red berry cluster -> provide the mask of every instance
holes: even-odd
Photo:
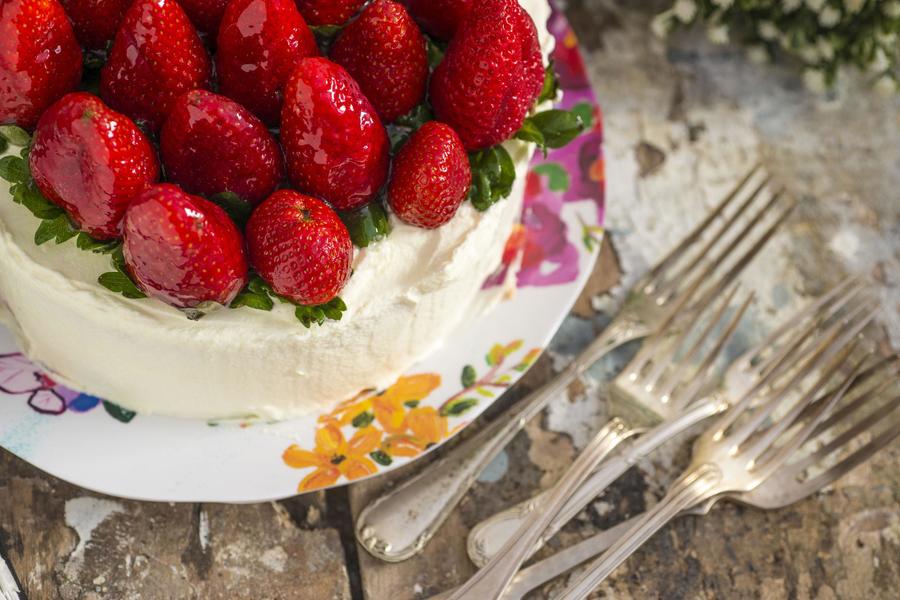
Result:
[[[544,72],[534,24],[516,0],[373,0],[177,0],[0,0],[0,122],[35,130],[28,161],[35,184],[48,200],[64,209],[78,228],[98,240],[120,241],[128,273],[144,293],[185,309],[210,301],[229,305],[247,284],[251,267],[276,294],[302,305],[321,305],[336,299],[350,276],[353,251],[350,234],[336,211],[349,211],[368,205],[383,189],[394,214],[411,225],[435,229],[451,220],[468,193],[472,180],[468,154],[508,140],[520,127],[542,88]],[[392,158],[387,126],[422,105],[427,95],[437,118],[418,129]],[[109,51],[100,73],[99,96],[77,90],[82,78],[82,51]],[[237,196],[253,213],[243,228],[217,203],[223,195]],[[322,56],[311,26],[340,26],[327,58]],[[426,36],[450,42],[440,66],[430,73]]]

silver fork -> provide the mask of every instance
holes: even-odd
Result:
[[[854,393],[854,400],[835,412],[813,432],[807,445],[819,445],[796,461],[782,466],[758,487],[748,492],[727,493],[682,511],[681,515],[707,515],[719,500],[727,499],[760,509],[779,509],[795,503],[824,488],[867,460],[900,436],[900,395],[883,402],[867,414],[862,410],[888,396],[888,389],[895,384],[900,365],[900,359],[894,357],[879,363],[860,374],[847,394],[848,400]],[[519,571],[503,596],[504,600],[520,600],[532,591],[604,552],[641,519],[643,515],[638,515]],[[850,441],[868,433],[875,436],[848,455],[837,457]],[[442,600],[450,596],[448,592],[431,600]],[[863,384],[870,380],[875,382],[871,388]]]
[[[415,476],[369,504],[358,516],[355,530],[358,541],[372,555],[389,562],[398,562],[414,556],[425,546],[474,482],[476,477],[528,422],[540,413],[552,399],[561,395],[573,381],[607,353],[627,342],[673,328],[677,322],[688,322],[726,289],[766,244],[790,214],[794,203],[781,207],[781,191],[770,192],[767,187],[769,180],[756,166],[732,191],[673,251],[635,285],[626,298],[620,312],[602,334],[557,376],[519,402],[505,414]],[[775,219],[769,218],[777,208]]]
[[[603,554],[592,562],[578,579],[564,590],[558,600],[582,600],[645,542],[670,521],[686,509],[721,495],[751,492],[777,471],[819,427],[853,382],[864,361],[857,362],[843,379],[838,389],[822,398],[817,393],[850,364],[850,355],[858,344],[855,340],[836,354],[815,378],[806,369],[819,352],[798,369],[781,370],[782,376],[756,386],[695,441],[691,465],[671,487],[661,502],[642,516],[632,528]]]
[[[834,335],[843,326],[831,322],[839,315],[846,314],[849,306],[856,307],[848,316],[857,318],[839,341],[845,345],[874,318],[873,303],[859,296],[863,287],[853,280],[848,280],[794,315],[757,345],[747,351],[728,368],[720,386],[704,398],[696,399],[709,375],[715,359],[726,345],[746,308],[746,304],[739,309],[700,366],[687,378],[683,372],[720,319],[722,310],[702,328],[701,334],[682,355],[681,351],[689,339],[689,330],[682,331],[671,344],[661,335],[647,341],[641,351],[610,385],[610,413],[626,420],[635,428],[656,426],[642,437],[605,461],[567,501],[538,540],[534,552],[634,464],[706,416],[711,416],[742,396],[776,367],[789,364],[790,352],[816,335]],[[531,514],[544,507],[547,496],[545,492],[484,520],[473,528],[468,537],[468,554],[475,564],[481,567],[494,557]]]
[[[616,440],[641,430],[628,427],[625,421],[616,416],[594,439],[576,460],[560,481],[553,487],[540,509],[528,515],[495,556],[451,597],[455,600],[466,598],[499,598],[521,564],[532,554],[545,531],[581,484],[615,444]],[[742,362],[750,367],[739,373],[733,401],[740,407],[741,398],[752,397],[787,374],[791,375],[789,386],[794,387],[842,350],[850,346],[857,335],[874,318],[875,310],[864,301],[849,311],[849,315],[830,326],[821,337],[811,335],[820,321],[814,318],[810,327],[802,328],[781,348],[768,344]],[[685,429],[686,416],[705,410],[706,417],[728,408],[730,399],[717,392],[697,403],[681,414],[676,413],[687,408],[706,379],[704,370],[709,368],[708,359],[701,364],[700,373],[686,387],[692,395],[673,406],[676,416],[658,426],[649,434],[660,443]],[[684,365],[676,365],[675,376],[682,378],[686,376]],[[642,367],[655,374],[658,365],[639,363]],[[658,406],[664,406],[671,402],[671,396],[662,395]],[[669,365],[674,356],[668,354],[664,361]],[[673,390],[676,386],[665,386],[665,390]],[[720,342],[727,341],[729,331]],[[827,322],[836,315],[829,313]],[[645,353],[655,355],[653,348]],[[735,321],[729,328],[737,327]]]

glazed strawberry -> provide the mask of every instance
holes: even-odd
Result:
[[[48,109],[40,120],[35,133],[29,157],[31,171],[38,187],[47,198],[67,211],[79,228],[96,238],[105,240],[118,238],[121,234],[121,220],[131,199],[158,180],[159,167],[154,149],[139,128],[127,117],[110,109],[98,97],[85,93],[73,93],[66,96]]]
[[[290,179],[298,189],[327,201],[337,210],[349,210],[367,204],[380,189],[386,180],[389,161],[389,142],[386,131],[370,102],[362,93],[358,85],[342,67],[324,58],[309,58],[302,60],[290,79],[285,92],[281,133]]]
[[[285,84],[301,58],[319,55],[314,37],[292,0],[233,0],[226,10],[219,30],[217,48],[217,67],[221,93],[239,102],[271,126],[277,126],[279,122]]]
[[[230,0],[178,0],[181,6],[199,32],[215,36],[218,31],[223,15]]]
[[[32,129],[45,109],[78,85],[82,70],[82,55],[69,21],[58,0],[0,0],[0,124],[16,124],[27,129]]]
[[[515,0],[486,0],[473,5],[472,11],[451,42],[443,60],[436,70],[431,85],[431,97],[437,118],[452,126],[460,136],[468,150],[484,149],[504,141],[520,129],[528,112],[539,95],[544,82],[544,68],[535,26],[531,18]]]
[[[180,97],[175,103],[160,134],[160,148],[168,179],[180,185],[190,193],[212,196],[225,192],[232,192],[251,204],[259,204],[274,191],[284,176],[283,157],[279,146],[264,124],[244,107],[222,96],[207,91],[195,90]]]
[[[441,40],[451,40],[459,26],[468,14],[473,4],[473,0],[407,0],[409,11],[420,25],[424,31]]]
[[[127,210],[124,221],[124,257],[129,271],[140,288],[148,295],[180,308],[190,308],[206,302],[228,304],[246,284],[248,268],[240,233],[225,211],[213,203],[200,197],[189,195],[173,184],[161,184],[150,188],[135,198]]]
[[[184,12],[175,0],[137,0],[127,12],[115,40],[107,63],[101,72],[101,94],[106,102],[137,121],[145,121],[151,129],[156,130],[162,125],[174,100],[187,91],[208,86],[211,69],[209,59],[197,32]]]
[[[300,304],[311,306],[330,302],[340,293],[350,276],[353,248],[348,230],[335,212],[320,200],[289,190],[282,190],[275,193],[255,210],[248,223],[246,231],[250,262],[264,280],[268,282],[276,293]]]
[[[113,39],[132,0],[60,0],[72,23],[76,36],[83,47],[93,50],[104,49],[109,42]]]
[[[342,25],[358,12],[361,7],[365,4],[366,0],[297,0],[297,4],[301,13],[309,24],[314,26],[333,25]]]
[[[330,56],[333,61],[344,67],[359,84],[363,92],[372,103],[384,121],[390,122],[406,114],[421,102],[424,96],[429,71],[425,40],[415,23],[401,4],[388,0],[377,0],[363,11],[361,15],[346,28],[333,45]]]
[[[431,121],[418,130],[401,149],[394,162],[393,172],[388,192],[388,197],[391,207],[400,219],[412,225],[429,229],[438,228],[451,220],[468,194],[472,176],[467,154],[458,135],[447,124]]]

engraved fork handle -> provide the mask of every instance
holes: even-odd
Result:
[[[603,356],[624,343],[642,337],[648,333],[647,328],[634,320],[620,318],[615,321],[561,373],[522,400],[507,413],[498,418],[473,437],[461,444],[441,459],[426,467],[422,472],[376,500],[365,508],[356,521],[356,535],[361,545],[374,556],[388,562],[400,562],[417,554],[430,540],[474,482],[476,477],[531,419],[540,413],[550,401],[564,392],[570,383]]]
[[[597,463],[609,454],[631,433],[622,420],[615,418],[608,423],[595,437],[579,456],[562,478],[553,488],[542,511],[535,513],[523,523],[514,535],[488,565],[481,569],[451,596],[451,600],[460,600],[476,598],[493,599],[500,598],[521,565],[527,559],[540,536],[569,497],[596,467]]]
[[[569,499],[541,536],[532,551],[534,553],[616,480],[636,463],[668,441],[699,423],[728,408],[728,403],[722,399],[713,397],[700,402],[677,417],[654,427],[626,448],[604,461]],[[468,547],[469,557],[479,567],[484,566],[506,542],[524,520],[536,510],[541,509],[546,501],[548,492],[544,492],[536,496],[486,519],[474,527],[469,535]]]
[[[643,515],[630,531],[616,541],[609,549],[588,565],[587,569],[578,580],[566,588],[556,600],[584,600],[620,565],[651,537],[683,511],[716,495],[717,489],[723,478],[719,468],[711,464],[704,464],[689,471],[675,482],[663,500]]]

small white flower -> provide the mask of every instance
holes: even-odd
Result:
[[[782,8],[785,13],[790,13],[798,9],[803,4],[803,0],[782,0]]]
[[[798,53],[800,57],[803,61],[807,63],[814,64],[818,63],[819,59],[819,53],[817,47],[813,45],[807,45],[798,49]]]
[[[655,35],[661,38],[667,37],[671,30],[672,26],[672,20],[673,16],[671,10],[659,14],[651,21],[651,29]]]
[[[839,9],[827,5],[819,14],[819,22],[823,27],[830,28],[835,26],[840,23],[842,15]]]
[[[684,23],[691,23],[697,14],[698,10],[697,3],[693,0],[677,0],[673,8],[674,13],[677,18]]]
[[[819,69],[806,69],[803,74],[803,81],[808,90],[818,94],[825,92],[827,88],[825,73]]]
[[[709,39],[712,43],[721,45],[729,42],[730,38],[729,33],[729,29],[727,25],[719,25],[715,26],[708,27],[707,34]]]
[[[884,75],[877,80],[874,85],[875,91],[881,95],[886,96],[890,96],[898,91],[898,81],[889,75]]]
[[[769,41],[775,40],[779,36],[779,31],[775,25],[775,24],[769,21],[761,21],[757,27],[760,37]]]
[[[884,4],[882,10],[884,14],[888,17],[892,18],[896,18],[900,17],[900,1],[893,0],[895,1],[888,2]]]
[[[829,40],[821,36],[817,41],[816,46],[817,44],[818,53],[821,58],[826,61],[830,61],[834,59],[835,53],[834,47]]]
[[[814,12],[818,13],[824,6],[827,0],[805,0],[805,3],[808,8]]]
[[[765,64],[769,62],[770,56],[765,47],[760,45],[757,45],[747,48],[747,56],[750,61],[755,64]]]
[[[876,73],[881,73],[888,70],[891,66],[891,62],[883,48],[879,47],[876,51],[873,61],[869,66],[870,71]]]

